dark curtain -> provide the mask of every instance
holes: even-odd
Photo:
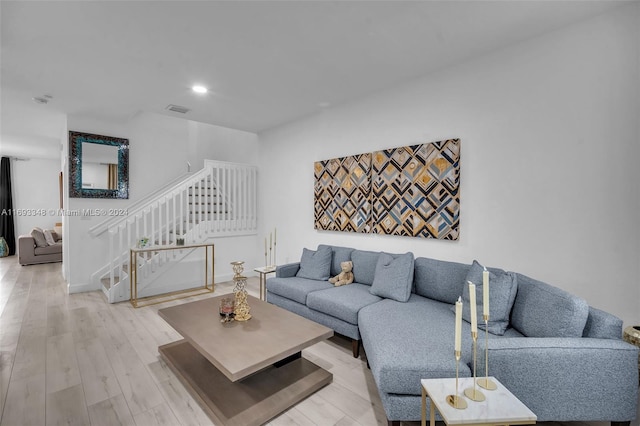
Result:
[[[9,250],[9,255],[14,255],[16,247],[12,195],[10,157],[2,157],[0,165],[0,237],[3,237],[7,243]]]

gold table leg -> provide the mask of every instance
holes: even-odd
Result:
[[[435,412],[436,408],[434,403],[432,399],[431,401],[430,406],[430,426],[435,426]]]
[[[425,388],[421,386],[422,391],[421,404],[421,426],[426,426],[426,393]]]

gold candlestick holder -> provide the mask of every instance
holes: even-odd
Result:
[[[273,259],[271,263],[270,264],[271,267],[275,266],[277,264],[276,255],[277,251],[276,250],[276,243],[274,240],[273,249]]]
[[[488,325],[489,315],[482,315],[485,323],[485,378],[479,379],[477,385],[487,390],[493,390],[497,389],[497,385],[489,379],[488,368]]]
[[[461,356],[461,351],[455,351],[456,365],[455,395],[448,395],[446,398],[448,404],[457,409],[466,409],[468,405],[464,399],[460,396],[458,392],[459,386],[459,363]]]
[[[480,402],[485,400],[484,394],[477,389],[476,385],[477,357],[477,339],[478,335],[477,331],[472,331],[473,347],[473,387],[465,389],[464,394],[465,396],[474,401]]]

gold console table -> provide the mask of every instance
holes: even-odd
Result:
[[[214,291],[215,282],[214,273],[214,244],[210,243],[205,243],[201,244],[171,245],[157,246],[153,246],[141,248],[130,248],[130,301],[133,307],[142,307],[164,302],[170,300],[183,298]],[[138,299],[137,295],[138,273],[138,255],[145,253],[153,253],[162,251],[183,250],[196,249],[199,248],[205,248],[204,269],[204,286],[190,289],[176,291],[142,298]],[[209,259],[211,263],[210,283],[209,280]]]

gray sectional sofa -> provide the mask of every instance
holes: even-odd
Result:
[[[471,376],[472,357],[468,281],[475,283],[480,317],[482,310],[482,265],[474,261],[472,265],[425,258],[414,258],[411,253],[395,254],[358,250],[352,248],[320,245],[316,251],[305,249],[300,262],[279,266],[275,277],[267,280],[267,298],[269,302],[332,328],[338,333],[353,339],[353,355],[357,357],[362,343],[390,425],[399,425],[401,421],[415,421],[421,418],[420,378],[455,377],[455,360],[453,356],[454,313],[452,307],[459,296],[465,300],[460,376]],[[636,417],[638,400],[638,348],[622,341],[622,321],[613,315],[591,307],[582,299],[550,285],[523,275],[488,267],[490,272],[489,375],[494,376],[537,415],[539,421],[604,421],[627,424]],[[340,262],[353,261],[354,284],[335,287],[326,280],[340,272]],[[478,376],[484,375],[484,331],[479,329]],[[478,327],[485,327],[481,317]]]

